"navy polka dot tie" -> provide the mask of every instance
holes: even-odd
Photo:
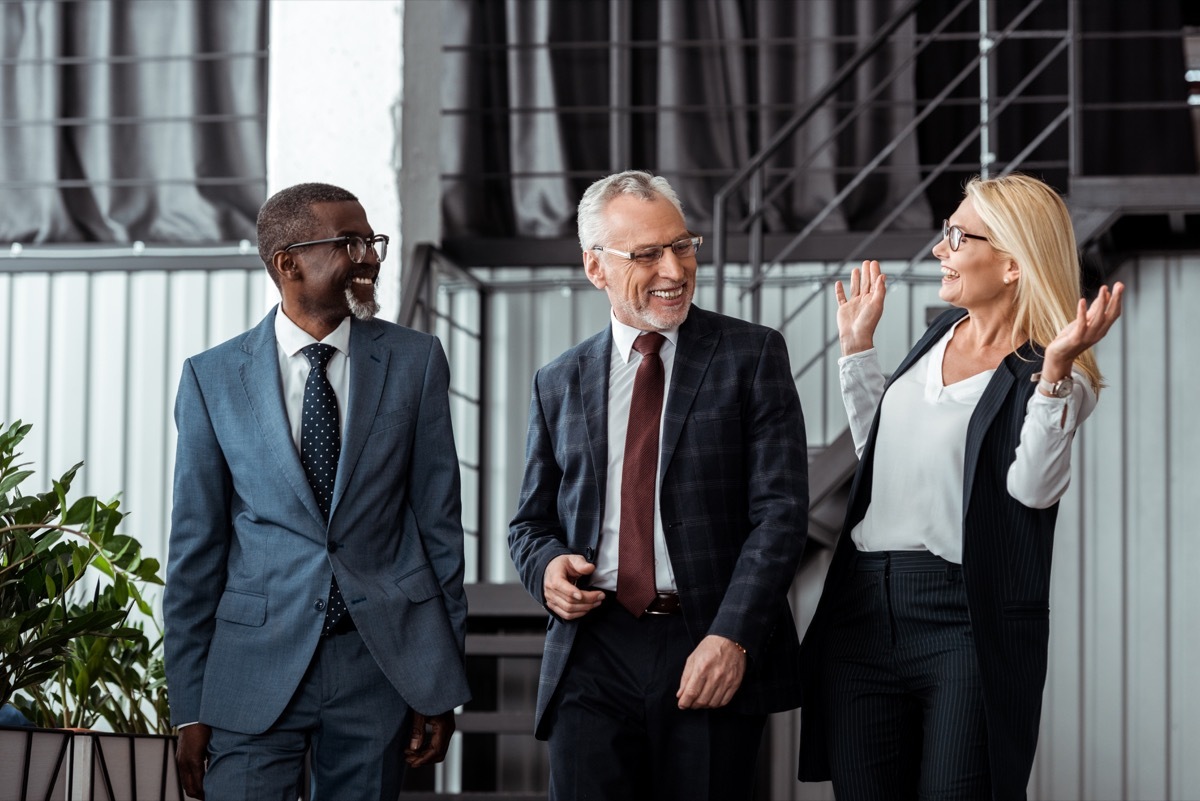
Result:
[[[337,350],[330,345],[315,343],[301,349],[311,368],[304,388],[300,454],[303,467],[319,508],[328,522],[331,506],[340,450],[340,424],[336,396],[325,372],[326,364]],[[346,611],[335,575],[332,579],[323,632],[326,636],[335,631]]]

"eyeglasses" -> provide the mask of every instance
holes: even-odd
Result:
[[[649,246],[630,252],[620,250],[599,245],[592,246],[591,250],[616,255],[642,266],[651,266],[658,262],[667,248],[671,249],[677,258],[682,259],[694,257],[703,240],[701,236],[683,238],[667,244]]]
[[[386,257],[389,237],[385,235],[376,235],[366,238],[355,235],[343,236],[297,243],[286,246],[282,250],[286,252],[292,249],[321,244],[345,243],[350,259],[355,263],[361,263],[366,260],[368,247],[374,250],[378,262],[382,263]]]
[[[947,240],[952,251],[958,250],[964,238],[985,241],[989,241],[987,237],[965,233],[958,225],[953,226],[949,225],[948,220],[943,220],[942,237]]]

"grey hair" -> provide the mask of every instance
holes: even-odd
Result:
[[[652,201],[659,197],[665,198],[683,215],[683,208],[676,193],[665,178],[644,171],[631,170],[613,174],[594,182],[584,193],[577,209],[577,227],[581,249],[586,252],[594,245],[604,244],[608,237],[604,216],[604,211],[608,203],[619,195],[631,195],[646,201]]]

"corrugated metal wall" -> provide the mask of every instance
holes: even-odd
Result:
[[[1200,543],[1187,505],[1191,488],[1200,485],[1200,425],[1191,405],[1200,394],[1200,333],[1192,316],[1200,301],[1200,256],[1145,256],[1124,266],[1117,277],[1129,284],[1125,316],[1099,350],[1110,386],[1076,444],[1076,477],[1062,505],[1056,545],[1050,672],[1039,752],[1030,797],[1044,799],[1196,799],[1200,793],[1200,689],[1192,679],[1200,652],[1193,610],[1200,607]],[[87,460],[76,487],[104,497],[123,492],[123,506],[133,513],[126,526],[156,555],[166,554],[174,441],[173,400],[183,358],[251,327],[262,316],[264,283],[258,269],[208,272],[0,273],[0,420],[23,419],[36,425],[24,451],[39,473],[30,483],[39,489],[77,460]],[[480,419],[468,423],[462,400],[455,412],[464,459],[478,453],[468,434],[480,430],[489,444],[479,473],[492,489],[477,580],[513,580],[504,537],[520,484],[530,377],[535,368],[607,324],[606,297],[596,290],[555,288],[496,292],[490,300],[488,405]],[[935,284],[894,285],[878,341],[886,364],[896,364],[924,326],[925,307],[937,304]],[[799,380],[810,441],[818,447],[841,431],[845,421],[836,392],[836,346]],[[828,788],[795,783],[795,715],[778,717],[772,775],[773,798],[829,798]],[[807,361],[834,332],[831,300],[817,301],[786,332],[794,368]],[[813,285],[772,288],[763,303],[765,323],[777,323]],[[474,374],[476,346],[443,334],[456,376]],[[802,623],[810,615],[819,577],[799,581],[794,601]],[[471,329],[478,303],[446,301]],[[696,302],[712,308],[712,289],[701,287]],[[729,290],[726,309],[740,311],[736,290]]]
[[[24,458],[38,472],[26,481],[26,491],[47,491],[52,480],[78,461],[85,461],[73,491],[106,499],[121,494],[121,507],[131,514],[122,527],[141,541],[147,554],[165,561],[175,444],[174,399],[183,359],[245,330],[263,316],[264,270],[17,273],[0,273],[0,422],[20,419],[34,426],[23,446]]]

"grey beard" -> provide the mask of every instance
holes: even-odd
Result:
[[[348,308],[355,318],[365,321],[373,319],[379,311],[379,304],[373,295],[371,300],[365,304],[361,302],[355,297],[352,287],[347,287],[345,291],[345,296],[348,304]]]

